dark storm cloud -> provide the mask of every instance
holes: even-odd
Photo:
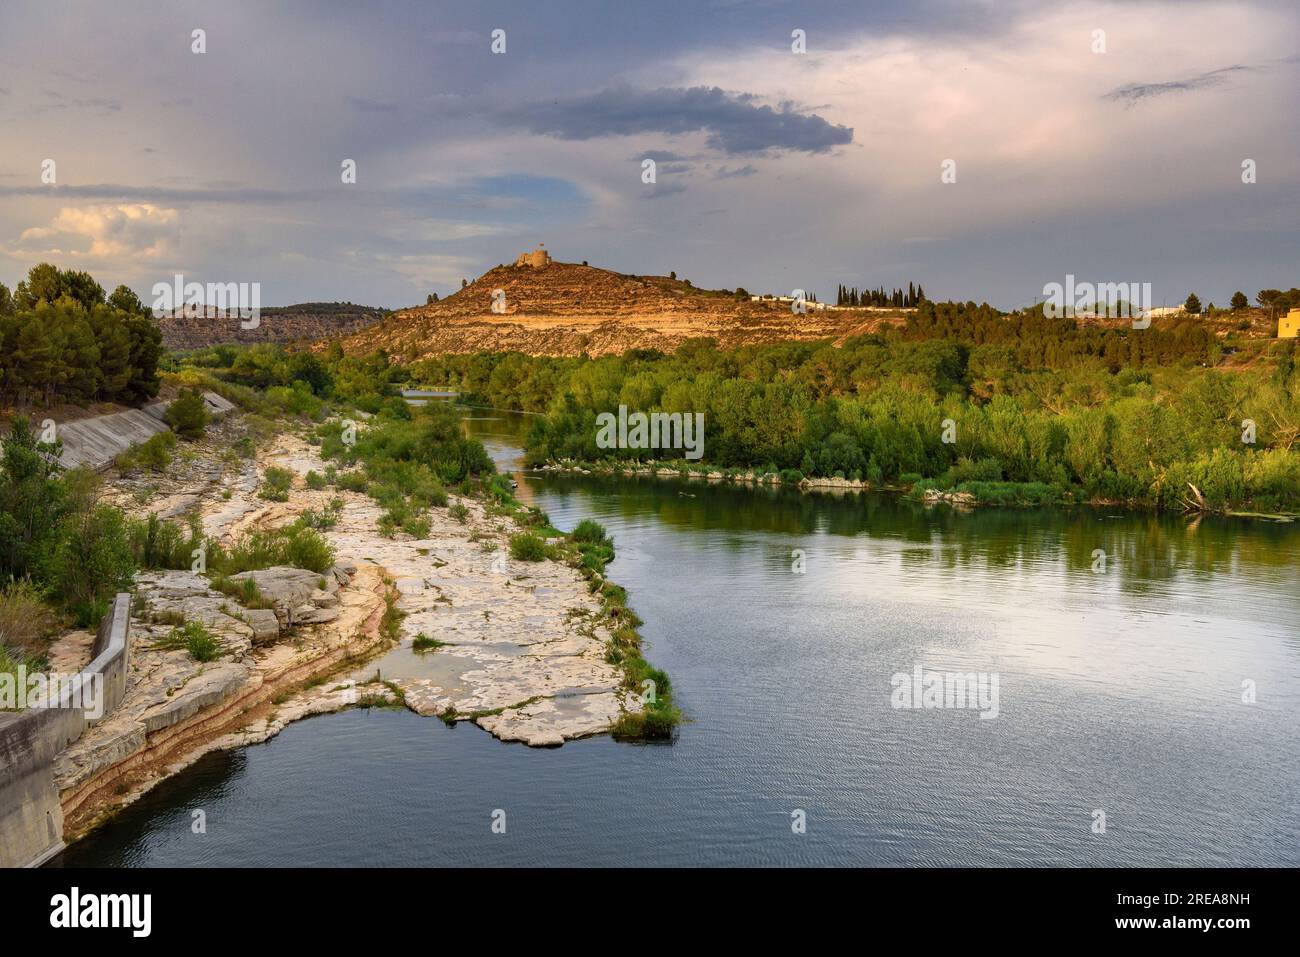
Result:
[[[751,94],[730,94],[717,87],[643,89],[618,87],[582,96],[535,103],[499,113],[497,119],[508,126],[567,140],[585,140],[599,137],[656,132],[669,135],[706,132],[709,147],[731,154],[747,154],[781,150],[823,153],[853,141],[853,130],[783,103],[779,109],[757,104]]]

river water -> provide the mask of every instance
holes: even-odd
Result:
[[[668,671],[688,720],[673,745],[620,745],[602,736],[547,751],[500,743],[479,729],[390,710],[356,710],[302,721],[263,745],[206,757],[59,857],[56,865],[574,865],[809,864],[914,865],[1300,865],[1300,526],[1095,510],[929,510],[887,495],[828,496],[671,482],[521,475],[520,496],[545,509],[560,529],[592,516],[612,532],[619,554],[609,574],[628,588],[652,662]],[[975,674],[987,696],[973,707],[895,708],[918,666],[924,672]],[[517,467],[523,418],[481,413],[469,425],[504,467]],[[205,812],[206,833],[193,833],[197,810]],[[504,812],[505,833],[493,832],[494,812]]]

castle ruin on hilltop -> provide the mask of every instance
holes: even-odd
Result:
[[[526,252],[519,255],[514,263],[516,267],[523,266],[527,266],[535,268],[541,268],[546,266],[552,261],[549,252],[545,249],[544,244],[539,244],[538,248],[532,252]]]

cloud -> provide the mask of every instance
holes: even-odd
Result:
[[[671,135],[706,132],[709,147],[734,155],[780,150],[822,153],[853,141],[853,129],[833,124],[814,114],[800,112],[787,102],[778,109],[756,103],[752,94],[730,94],[718,87],[662,88],[645,91],[622,86],[583,96],[529,104],[500,112],[497,121],[512,127],[565,140],[586,140],[601,137],[656,132]]]
[[[747,164],[739,167],[720,167],[715,174],[715,178],[719,179],[738,178],[747,177],[755,174],[759,171],[751,164]]]
[[[1146,99],[1171,93],[1188,92],[1218,86],[1225,82],[1229,74],[1244,71],[1252,71],[1252,67],[1241,65],[1234,65],[1196,75],[1186,79],[1160,82],[1126,84],[1108,93],[1103,98],[1109,100],[1124,102],[1131,105]]]
[[[179,235],[180,216],[177,210],[145,204],[63,207],[47,227],[31,227],[21,234],[19,244],[26,245],[38,241],[42,243],[56,242],[67,248],[67,254],[101,259],[124,260],[152,260],[166,254]]]
[[[685,192],[687,188],[683,183],[657,184],[649,190],[639,195],[641,199],[653,200],[662,198],[680,193]]]

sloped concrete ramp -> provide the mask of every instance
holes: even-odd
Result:
[[[168,431],[168,427],[162,420],[162,414],[168,403],[156,403],[141,409],[137,409],[74,421],[58,427],[58,437],[64,443],[60,463],[67,468],[84,466],[97,470],[105,467],[120,454],[132,446],[146,441],[154,435]]]
[[[170,402],[153,402],[141,408],[73,421],[58,426],[58,436],[64,445],[59,463],[68,468],[83,466],[96,470],[106,468],[119,454],[159,433],[169,431],[162,418]],[[234,409],[233,404],[215,393],[206,392],[202,395],[209,412],[213,418],[220,418]]]

